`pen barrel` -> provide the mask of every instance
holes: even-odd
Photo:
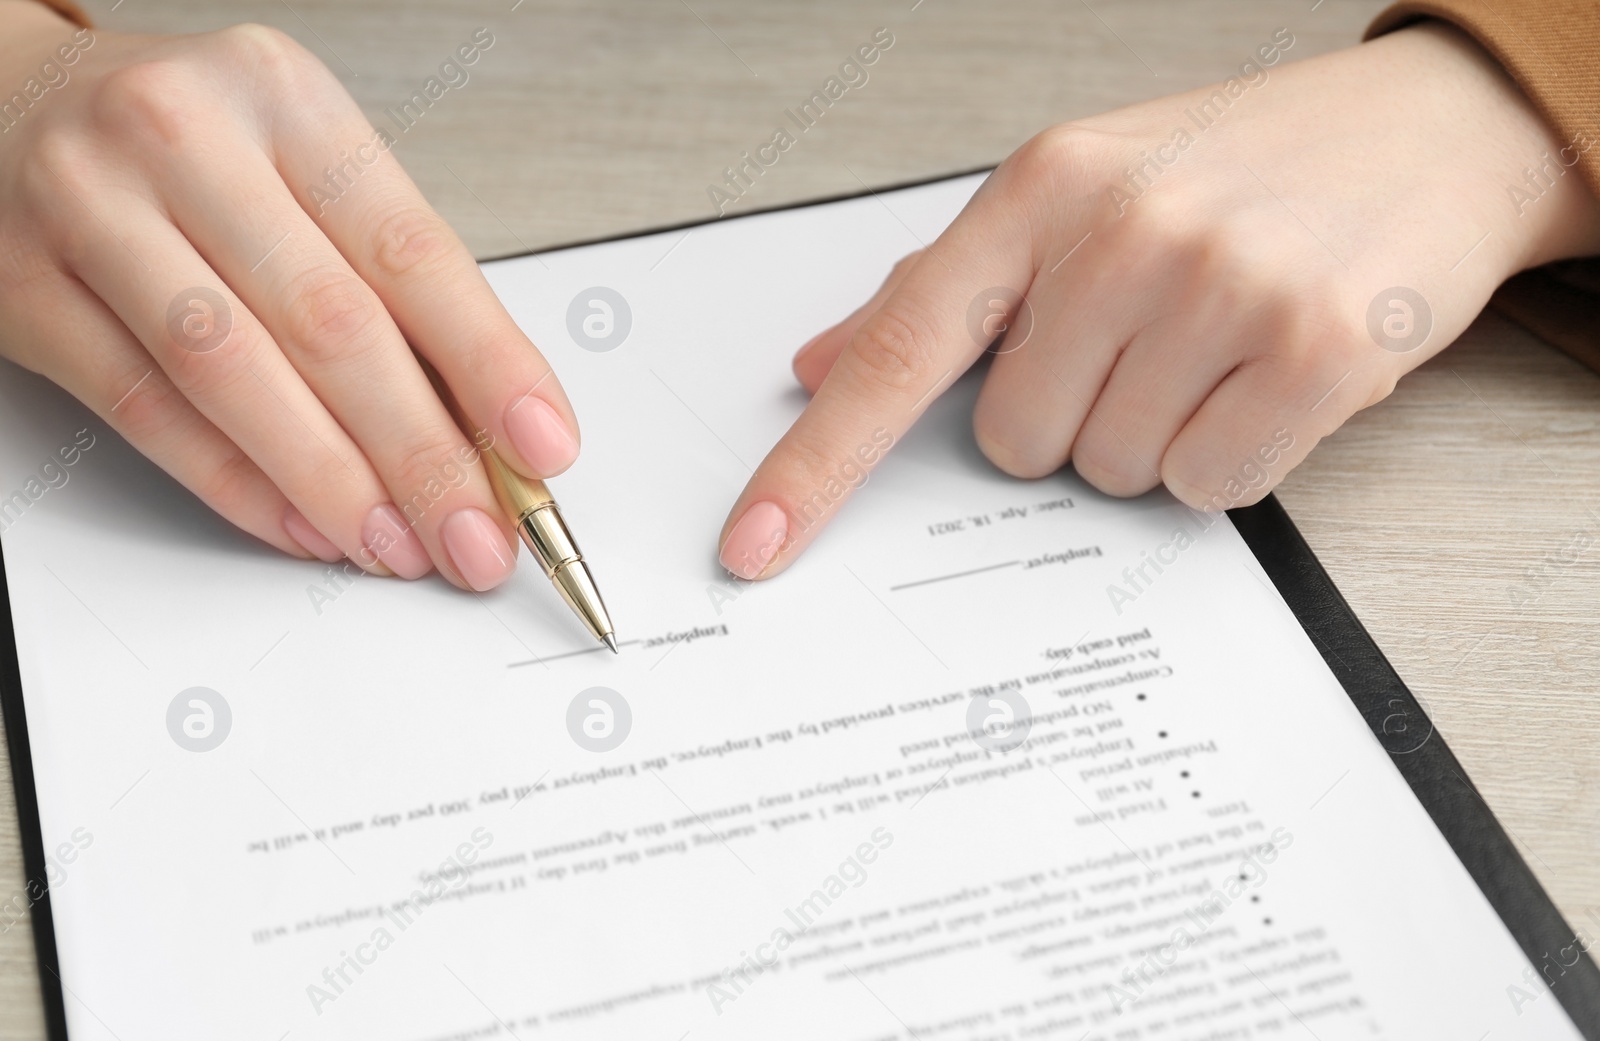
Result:
[[[492,485],[502,505],[515,520],[520,536],[549,578],[568,565],[581,561],[583,557],[552,496],[543,482],[522,477],[514,472],[493,451],[485,451],[484,458]]]
[[[520,519],[518,529],[520,536],[560,594],[596,639],[604,640],[615,630],[592,575],[558,509],[553,502],[532,510]]]
[[[552,502],[533,510],[522,517],[518,525],[520,535],[548,577],[553,577],[560,571],[572,564],[581,562],[583,558],[557,507]]]
[[[544,482],[522,476],[510,468],[491,448],[483,448],[480,455],[497,500],[514,522],[520,536],[548,578],[591,634],[615,651],[614,626],[588,566]],[[419,356],[419,362],[463,433],[474,429],[436,371]],[[481,445],[482,430],[472,441]]]
[[[503,460],[492,450],[484,450],[482,456],[488,477],[497,497],[511,518],[520,525],[525,517],[535,511],[555,505],[555,500],[544,483],[535,479],[525,478],[511,470]]]

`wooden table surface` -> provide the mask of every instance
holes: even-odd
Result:
[[[880,26],[897,41],[855,91],[733,210],[846,193],[993,164],[1040,127],[1224,78],[1280,26],[1296,35],[1291,60],[1351,45],[1382,2],[1368,0],[919,0],[814,0],[770,5],[726,0],[425,0],[254,0],[232,4],[177,0],[90,0],[87,6],[105,30],[196,33],[247,20],[282,27],[326,61],[377,124],[481,26],[496,39],[463,87],[450,93],[398,142],[396,153],[435,205],[482,258],[713,216],[706,190],[741,153],[769,139],[784,110],[806,96]],[[1361,618],[1415,692],[1568,920],[1600,907],[1600,665],[1595,626],[1600,602],[1600,379],[1505,321],[1486,315],[1453,347],[1404,380],[1391,399],[1355,418],[1287,479],[1279,496]],[[31,935],[20,925],[0,935],[0,1038],[43,1038]],[[0,771],[0,897],[22,890],[9,768]]]

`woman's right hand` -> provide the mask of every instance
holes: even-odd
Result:
[[[456,585],[484,591],[514,570],[516,539],[476,458],[489,444],[525,476],[546,477],[568,468],[579,449],[575,416],[549,365],[500,305],[462,242],[430,207],[342,86],[318,60],[281,32],[251,24],[190,37],[127,36],[75,28],[38,3],[0,0],[0,82],[25,89],[0,115],[0,354],[62,385],[226,519],[285,552],[332,562],[346,556],[371,572],[417,578],[435,566]],[[477,433],[469,442],[431,385],[412,349],[436,369]]]

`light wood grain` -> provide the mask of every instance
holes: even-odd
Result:
[[[332,67],[376,124],[480,26],[496,36],[471,78],[402,137],[396,152],[429,198],[483,257],[714,216],[705,189],[875,31],[888,26],[897,42],[870,71],[872,78],[768,172],[739,210],[861,190],[995,163],[1040,127],[1225,77],[1280,25],[1296,34],[1295,60],[1351,44],[1382,3],[1191,0],[1050,0],[879,2],[594,2],[449,3],[438,0],[299,0],[221,4],[174,0],[99,1],[88,5],[109,30],[194,33],[245,20],[277,25],[303,42]],[[1600,670],[1594,621],[1600,614],[1600,545],[1559,564],[1573,534],[1600,530],[1600,379],[1492,315],[1473,326],[1462,342],[1405,380],[1389,400],[1354,419],[1291,476],[1279,495],[1351,603],[1419,696],[1540,879],[1571,920],[1600,903]],[[0,934],[0,1038],[42,1038],[35,967],[26,928]],[[7,770],[0,800],[0,895],[21,889],[19,853]],[[1538,595],[1525,603],[1528,568],[1538,577]],[[329,161],[351,142],[328,140]]]

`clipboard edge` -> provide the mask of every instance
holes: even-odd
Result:
[[[20,673],[20,666],[4,559],[3,543],[0,543],[0,716],[4,723],[23,862],[23,897],[35,882],[45,888],[37,901],[30,900],[28,921],[33,937],[47,1038],[51,1041],[68,1041],[64,998],[48,880],[47,862]]]
[[[1557,952],[1577,946],[1577,934],[1550,898],[1421,705],[1363,625],[1274,494],[1255,504],[1227,511],[1237,530],[1407,783],[1413,793],[1537,972]],[[1600,1041],[1600,969],[1582,947],[1573,965],[1556,962],[1563,972],[1548,987],[1586,1041]],[[1426,722],[1426,732],[1419,738],[1413,723]],[[1524,979],[1505,982],[1528,989]]]

